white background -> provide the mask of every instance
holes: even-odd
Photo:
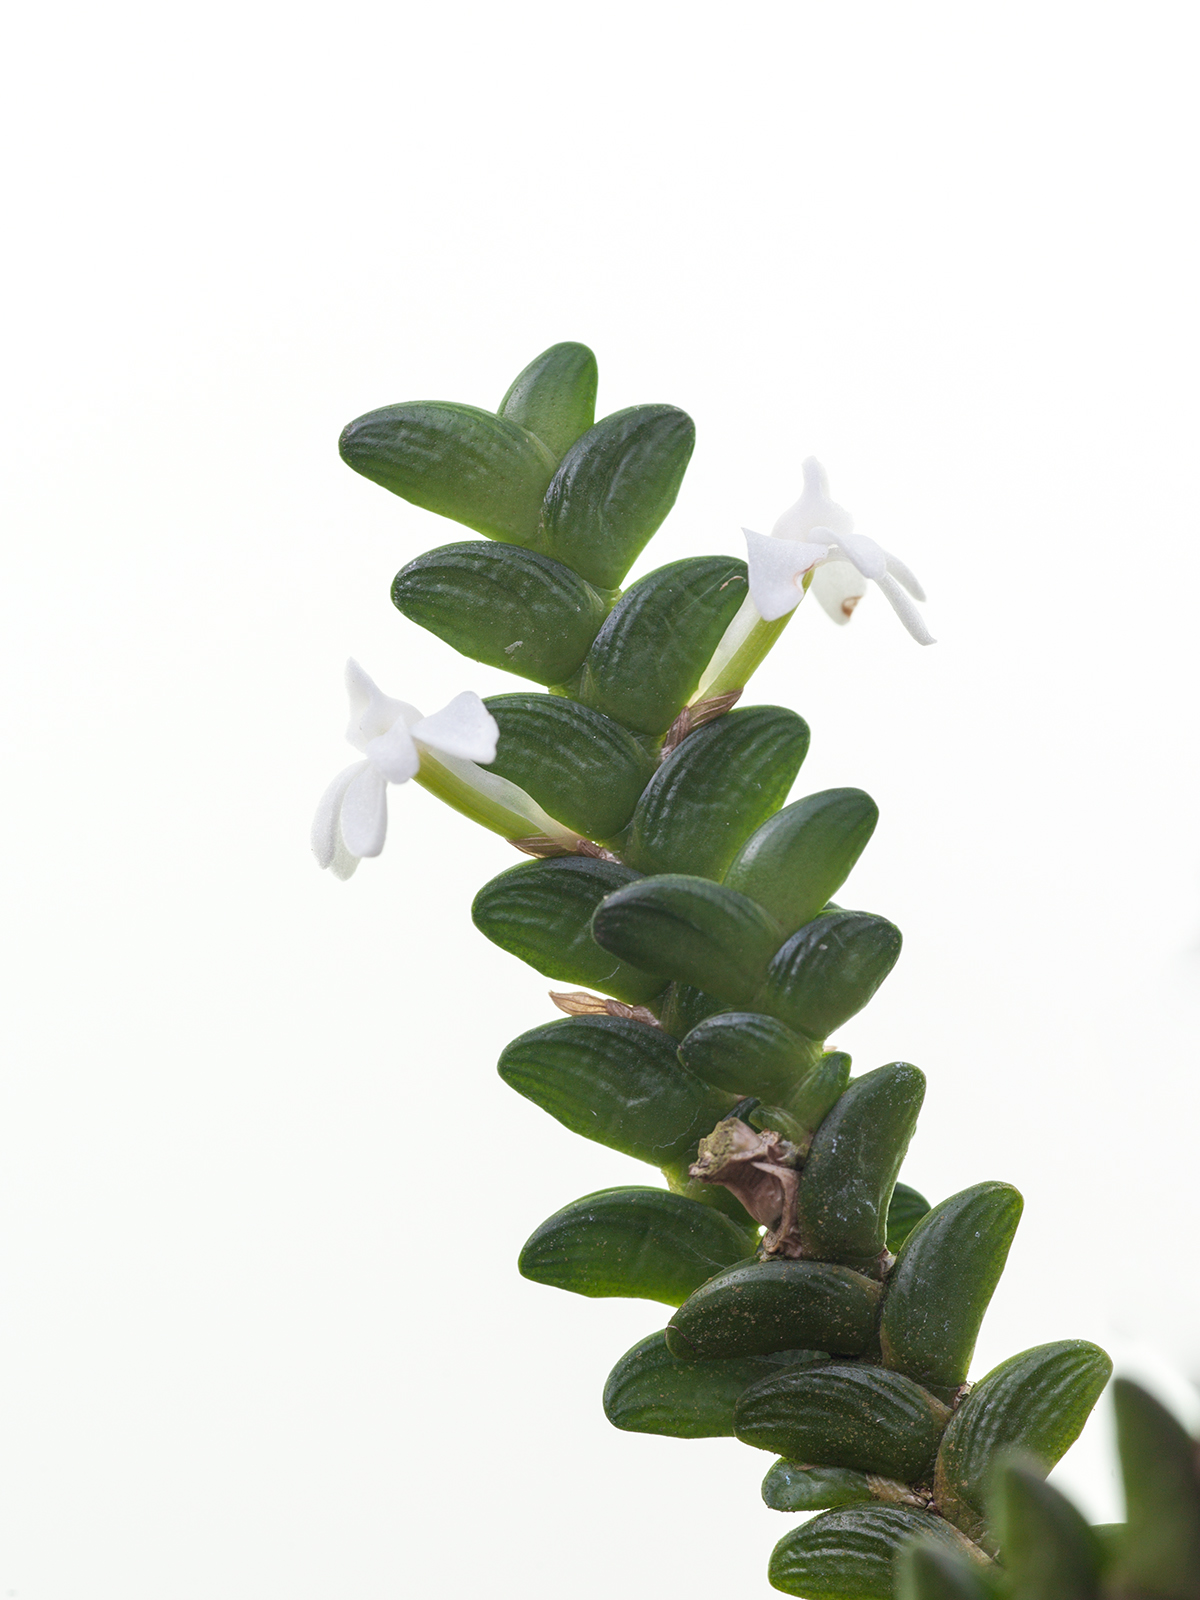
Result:
[[[936,649],[915,647],[875,595],[843,631],[806,605],[750,696],[797,706],[814,730],[798,793],[852,783],[876,795],[883,821],[852,882],[854,902],[896,918],[907,938],[896,975],[840,1037],[861,1070],[901,1056],[926,1068],[931,1092],[905,1175],[935,1199],[981,1178],[1010,1178],[1027,1196],[1026,1217],[978,1352],[977,1372],[1026,1343],[1090,1335],[1142,1366],[1200,1374],[1195,1172],[1200,876],[1197,858],[1195,22],[1185,5],[762,4],[723,14],[680,4],[130,4],[21,7],[8,24],[4,92],[7,356],[4,617],[8,1031],[0,1138],[0,1594],[27,1600],[291,1600],[492,1594],[648,1597],[689,1585],[765,1597],[767,1551],[789,1523],[757,1503],[766,1457],[727,1440],[687,1444],[611,1431],[598,1404],[607,1367],[665,1313],[647,1302],[586,1301],[520,1281],[513,1260],[528,1231],[562,1202],[647,1170],[572,1136],[498,1082],[493,1062],[510,1036],[551,1017],[544,980],[487,945],[468,920],[473,890],[516,858],[415,788],[394,792],[388,849],[345,886],[313,867],[306,831],[320,789],[346,762],[341,664],[353,652],[389,691],[432,711],[459,689],[519,686],[456,656],[390,608],[389,578],[410,557],[463,533],[349,473],[335,453],[340,426],[377,404],[434,396],[495,406],[515,371],[550,342],[582,338],[600,355],[602,410],[667,399],[697,419],[695,462],[651,562],[740,547],[798,494],[800,458],[817,452],[859,529],[905,557],[926,582]],[[1061,1469],[1099,1517],[1116,1513],[1101,1429]]]

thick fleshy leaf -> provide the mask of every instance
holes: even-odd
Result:
[[[688,984],[672,982],[665,991],[661,1006],[660,1019],[665,1030],[680,1041],[702,1021],[729,1008],[727,1003]]]
[[[878,1273],[886,1246],[886,1222],[895,1181],[917,1121],[926,1087],[923,1073],[907,1063],[893,1063],[854,1079],[815,1132],[800,1180],[798,1202],[798,1229],[805,1255],[816,1259],[844,1262],[872,1275]]]
[[[770,1468],[762,1483],[762,1498],[768,1508],[784,1512],[823,1510],[852,1504],[869,1502],[874,1498],[865,1474],[842,1468],[801,1465],[782,1458]]]
[[[486,937],[550,978],[594,989],[631,1004],[643,1004],[663,989],[665,980],[618,958],[593,940],[589,926],[596,907],[615,891],[639,880],[637,874],[618,864],[580,856],[568,856],[519,864],[494,878],[479,891],[471,908],[474,923]]]
[[[408,564],[395,577],[391,593],[393,603],[406,617],[438,636],[463,655],[542,684],[558,684],[571,676],[585,657],[607,614],[607,603],[597,591],[564,566],[532,552],[468,541],[431,550]]]
[[[499,415],[521,426],[540,440],[558,461],[572,444],[593,425],[598,378],[596,357],[586,345],[565,341],[548,348],[525,367],[511,385],[498,409]]]
[[[819,914],[843,883],[873,833],[879,812],[872,798],[859,789],[847,788],[823,791],[790,804],[764,821],[742,846],[722,880],[728,885],[763,904],[788,935]]]
[[[531,1030],[510,1043],[501,1055],[497,1070],[507,1083],[574,1132],[656,1166],[688,1158],[698,1142],[732,1108],[733,1098],[703,1083],[678,1062],[674,1042],[659,1030],[641,1023],[610,1017],[572,1017]]]
[[[838,910],[809,921],[784,944],[773,959],[759,1004],[797,1031],[815,1039],[824,1039],[864,1007],[896,963],[902,943],[900,931],[884,918],[859,912]]]
[[[757,1012],[723,1012],[702,1022],[685,1036],[680,1045],[680,1057],[690,1069],[706,1081],[742,1096],[752,1095],[772,1103],[784,1104],[814,1069],[820,1058],[820,1050],[774,1018]]]
[[[1127,1523],[1116,1574],[1122,1592],[1152,1595],[1159,1600],[1193,1600],[1200,1592],[1200,1448],[1166,1408],[1137,1384],[1118,1378],[1113,1385],[1117,1428],[1125,1494]]]
[[[623,859],[646,873],[687,873],[720,881],[741,844],[786,798],[809,746],[809,729],[803,719],[783,707],[755,706],[730,712],[690,734],[661,765],[638,802],[628,837],[620,848]],[[761,896],[742,890],[764,905]]]
[[[632,585],[609,614],[568,691],[572,697],[607,714],[639,734],[663,735],[694,691],[720,639],[746,596],[744,564],[729,557],[694,557],[661,567]]]
[[[416,505],[455,520],[494,539],[529,547],[538,541],[543,497],[555,473],[556,459],[544,443],[514,421],[468,405],[440,402],[416,402],[382,407],[357,418],[344,429],[338,444],[343,460],[357,472]]]
[[[987,1533],[986,1515],[987,1499],[997,1462],[1007,1453],[1019,1449],[1036,1458],[1046,1470],[1053,1466],[1076,1439],[1111,1373],[1111,1361],[1102,1349],[1085,1341],[1061,1341],[1029,1349],[1000,1364],[975,1386],[952,1417],[939,1451],[934,1484],[935,1498],[943,1514],[969,1536],[991,1548],[995,1542]]]
[[[1099,1600],[1101,1553],[1099,1541],[1079,1511],[1037,1472],[1015,1462],[1001,1466],[991,1508],[1005,1568],[1017,1600]],[[1199,1572],[1194,1571],[1188,1589],[1176,1591],[1180,1599],[1200,1593]],[[1157,1594],[1170,1593],[1153,1584],[1145,1592]]]
[[[1002,1272],[1023,1207],[1022,1195],[1010,1185],[987,1181],[952,1196],[928,1212],[910,1233],[889,1276],[881,1324],[881,1345],[885,1365],[904,1373],[948,1399],[966,1379],[980,1325]]]
[[[599,421],[571,445],[547,490],[542,518],[541,547],[601,588],[618,588],[630,566],[672,507],[694,446],[694,425],[686,413],[666,405],[644,405],[617,412]]]
[[[752,1383],[785,1365],[817,1363],[828,1359],[819,1352],[792,1350],[772,1356],[703,1361],[681,1360],[669,1352],[663,1331],[641,1340],[616,1363],[604,1389],[604,1409],[609,1421],[623,1430],[685,1438],[732,1436],[734,1406],[741,1393]]]
[[[893,1600],[895,1560],[903,1548],[922,1535],[951,1551],[970,1555],[972,1546],[941,1518],[916,1509],[889,1505],[849,1506],[814,1517],[785,1535],[772,1552],[768,1576],[775,1589],[810,1600]]]
[[[910,1379],[874,1366],[835,1364],[810,1373],[785,1373],[763,1379],[745,1392],[735,1410],[735,1434],[742,1442],[817,1466],[842,1467],[908,1483],[926,1480],[951,1410]]]
[[[739,1228],[720,1212],[662,1189],[626,1187],[604,1190],[575,1201],[542,1223],[523,1247],[518,1265],[525,1278],[591,1297],[636,1297],[678,1306],[709,1277],[746,1256],[758,1242],[752,1228]]]
[[[897,1254],[914,1227],[931,1209],[930,1203],[922,1194],[904,1183],[896,1182],[888,1212],[886,1243],[888,1251],[893,1254]]]
[[[596,942],[625,961],[667,979],[688,983],[734,1005],[748,1005],[757,993],[781,936],[775,924],[754,902],[706,879],[687,875],[666,875],[639,879],[614,892],[598,909],[591,925]]]
[[[849,1086],[852,1061],[846,1052],[831,1051],[823,1054],[815,1067],[786,1101],[786,1109],[811,1138]]]
[[[638,741],[624,727],[599,713],[560,696],[518,694],[490,697],[484,703],[500,728],[499,744],[490,768],[528,792],[551,816],[589,838],[604,841],[624,829],[655,766]]]
[[[842,1355],[862,1355],[874,1335],[880,1297],[879,1285],[848,1268],[819,1262],[772,1259],[742,1263],[712,1278],[677,1311],[666,1330],[669,1349],[683,1359],[705,1359],[764,1354],[795,1348],[819,1349]]]
[[[921,1539],[901,1550],[895,1564],[896,1600],[990,1600],[998,1591],[986,1581],[981,1568],[968,1557],[937,1542]]]

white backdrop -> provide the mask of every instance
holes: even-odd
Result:
[[[905,929],[905,956],[874,1004],[838,1036],[862,1070],[900,1056],[926,1068],[931,1092],[905,1175],[934,1198],[986,1177],[1017,1182],[1027,1214],[978,1352],[977,1372],[1024,1344],[1089,1335],[1177,1386],[1200,1370],[1194,1078],[1200,924],[1195,707],[1197,340],[1195,20],[1185,5],[763,4],[724,16],[670,3],[321,6],[220,0],[203,8],[65,3],[15,13],[6,48],[6,528],[7,1063],[0,1082],[0,1594],[26,1600],[381,1600],[398,1595],[654,1596],[688,1581],[765,1597],[767,1551],[789,1523],[757,1502],[767,1457],[726,1440],[686,1444],[611,1431],[598,1401],[610,1363],[665,1316],[649,1302],[590,1302],[520,1281],[513,1260],[528,1231],[562,1202],[646,1170],[572,1136],[498,1082],[493,1062],[509,1037],[552,1016],[542,981],[473,932],[471,894],[516,857],[414,788],[393,792],[389,847],[345,886],[314,868],[306,828],[322,786],[346,762],[341,664],[353,652],[386,689],[431,711],[460,689],[518,685],[461,659],[390,608],[392,572],[462,530],[396,500],[339,464],[335,437],[346,420],[381,403],[434,396],[495,406],[515,371],[550,342],[582,338],[599,353],[602,410],[667,399],[695,415],[697,455],[652,561],[729,550],[797,496],[800,458],[815,451],[860,530],[900,553],[926,581],[936,649],[917,649],[876,594],[843,631],[806,605],[747,697],[795,705],[814,729],[798,791],[862,785],[883,809],[852,894]],[[1101,1422],[1059,1470],[1100,1517],[1116,1513]]]

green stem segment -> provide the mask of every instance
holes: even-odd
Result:
[[[691,700],[691,704],[743,689],[751,676],[764,659],[792,617],[794,610],[771,622],[763,621],[751,598],[748,596],[732,620],[710,661]],[[806,575],[804,585],[806,589],[812,575]]]
[[[569,852],[585,842],[582,837],[551,817],[518,785],[469,761],[442,754],[436,756],[421,748],[417,782],[438,798],[475,822],[511,841],[539,837],[561,844]]]

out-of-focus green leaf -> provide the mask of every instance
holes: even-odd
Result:
[[[1200,1593],[1200,1454],[1196,1443],[1164,1406],[1138,1385],[1126,1379],[1116,1379],[1113,1390],[1126,1504],[1126,1526],[1115,1578],[1121,1593],[1153,1596],[1155,1600],[1194,1600]]]
[[[1064,1496],[1043,1480],[1041,1471],[1031,1471],[1017,1462],[1009,1462],[998,1469],[992,1509],[1004,1565],[1011,1581],[1014,1600],[1098,1600],[1102,1553],[1095,1535],[1079,1512]],[[1193,1596],[1200,1592],[1194,1582],[1187,1593]]]
[[[902,1548],[895,1563],[896,1600],[988,1600],[999,1591],[986,1580],[979,1566],[968,1557],[937,1542],[923,1538]]]

